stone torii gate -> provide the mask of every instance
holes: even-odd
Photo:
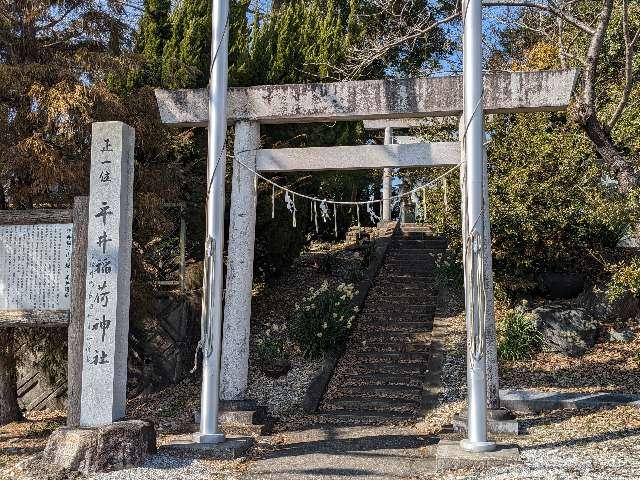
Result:
[[[243,400],[247,386],[256,207],[255,175],[241,164],[260,172],[349,169],[404,168],[433,165],[458,165],[463,154],[458,142],[330,147],[291,148],[271,150],[260,148],[260,124],[274,124],[374,120],[392,120],[396,123],[408,119],[462,115],[462,76],[245,87],[228,89],[227,120],[235,124],[234,154],[238,161],[233,166],[225,305],[224,314],[221,383],[221,400]],[[487,74],[484,78],[484,108],[486,114],[546,111],[561,111],[567,108],[577,74],[575,70],[499,73]],[[208,95],[206,89],[192,90],[155,90],[162,123],[176,127],[206,127],[208,119]]]

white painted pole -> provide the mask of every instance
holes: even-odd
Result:
[[[468,437],[461,442],[462,448],[469,451],[483,452],[495,449],[495,444],[487,439],[486,364],[483,303],[484,280],[478,278],[483,261],[482,251],[484,223],[483,214],[483,192],[484,146],[482,91],[482,11],[481,0],[466,0],[462,15],[464,20],[463,45],[463,74],[464,94],[463,115],[465,128],[463,137],[466,166],[466,180],[468,235],[464,240],[463,248],[467,248],[465,259],[465,276],[467,340],[468,427],[467,432]]]
[[[383,198],[382,221],[391,221],[391,204],[390,200],[391,194],[391,168],[383,168],[383,177],[382,194]],[[392,127],[385,127],[384,145],[388,145],[393,144],[393,131]]]
[[[202,324],[202,351],[203,357],[200,430],[193,439],[200,443],[218,443],[224,441],[224,435],[219,429],[218,420],[222,319],[223,261],[224,233],[225,181],[226,151],[225,145],[226,129],[226,105],[228,70],[228,27],[229,5],[228,0],[213,0],[212,11],[211,67],[210,71],[208,117],[208,156],[207,179],[206,235],[204,269]]]

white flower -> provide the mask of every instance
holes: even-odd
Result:
[[[337,318],[338,314],[337,316],[337,313],[334,312],[333,314],[333,318]]]
[[[343,295],[339,298],[344,301],[346,299],[346,295]]]
[[[322,333],[320,332],[319,332],[315,335],[319,338],[323,337],[322,336]]]
[[[360,307],[357,306],[353,307],[353,311],[356,313],[358,313],[360,309],[358,308]]]
[[[327,322],[324,322],[322,327],[323,329],[327,329],[328,327],[328,326]]]

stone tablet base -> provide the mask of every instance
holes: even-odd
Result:
[[[52,433],[43,454],[43,463],[55,469],[67,471],[76,471],[84,473],[107,472],[141,465],[148,454],[156,453],[156,435],[153,423],[141,420],[126,420],[103,426],[82,428],[62,427]]]
[[[487,428],[489,432],[499,435],[511,435],[515,436],[519,435],[519,425],[518,421],[510,410],[504,409],[487,410]],[[453,418],[452,424],[455,431],[465,433],[467,428],[467,412],[463,410],[460,414],[456,414]]]
[[[253,446],[254,442],[253,438],[249,437],[226,438],[224,442],[210,444],[194,442],[193,435],[182,436],[167,444],[160,447],[160,449],[163,453],[180,454],[201,458],[226,460],[238,458],[244,456],[249,449]]]
[[[499,445],[495,451],[479,453],[466,451],[461,448],[459,441],[449,440],[440,440],[437,448],[436,457],[437,471],[462,468],[477,467],[483,468],[521,462],[519,448],[516,446],[509,446]]]

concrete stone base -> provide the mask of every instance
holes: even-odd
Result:
[[[226,438],[223,442],[211,444],[195,442],[193,435],[186,435],[176,439],[168,444],[160,446],[160,451],[173,454],[181,454],[200,458],[215,459],[234,459],[244,456],[249,449],[253,446],[254,442],[253,437],[240,437]]]
[[[546,392],[531,390],[514,390],[500,390],[500,401],[502,405],[514,411],[533,412],[539,412],[560,409],[585,409],[609,408],[621,405],[627,405],[640,406],[640,395],[609,392]]]
[[[221,402],[218,420],[219,420],[220,429],[228,436],[262,436],[270,434],[273,428],[274,420],[267,413],[266,407],[257,405],[254,401],[248,400],[239,400],[235,401],[225,401]],[[194,411],[194,421],[197,426],[200,421],[200,411]]]
[[[141,465],[148,454],[156,453],[156,435],[153,423],[141,420],[128,420],[97,427],[85,428],[61,427],[52,433],[43,454],[43,463],[56,470],[81,472],[86,474],[91,473],[112,471]]]
[[[506,409],[487,410],[487,427],[489,432],[494,434],[501,435],[515,436],[519,435],[519,424],[513,413]],[[456,414],[453,419],[453,429],[458,432],[465,433],[467,428],[467,412],[463,410],[460,414]]]
[[[475,467],[483,468],[521,462],[519,448],[515,446],[498,445],[495,451],[479,453],[475,452],[469,452],[462,449],[459,441],[449,440],[440,440],[436,453],[436,463],[438,471],[453,469]]]

